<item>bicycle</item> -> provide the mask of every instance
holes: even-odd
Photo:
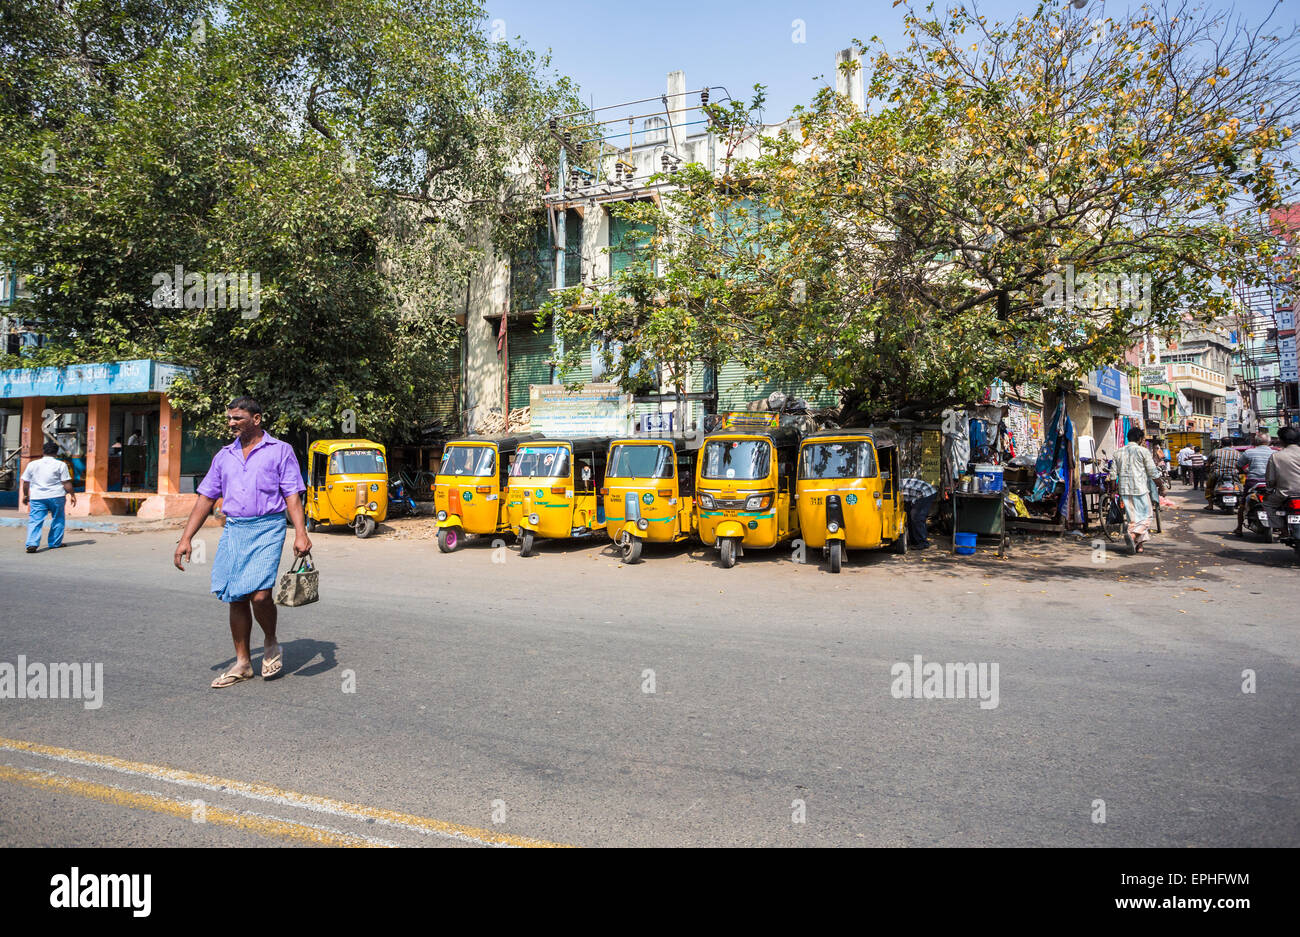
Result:
[[[1127,519],[1123,501],[1117,493],[1117,488],[1113,482],[1106,482],[1105,489],[1099,499],[1098,509],[1100,517],[1102,534],[1109,541],[1113,542],[1117,536],[1122,539],[1126,529]]]

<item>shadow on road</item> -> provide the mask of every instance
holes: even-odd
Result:
[[[281,676],[308,677],[317,676],[335,668],[338,664],[336,657],[337,645],[333,642],[304,638],[282,641],[284,665]],[[224,673],[236,660],[232,657],[210,668],[215,672]],[[254,671],[260,674],[260,655],[254,658]]]

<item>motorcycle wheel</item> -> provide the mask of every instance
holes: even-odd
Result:
[[[447,553],[453,552],[461,545],[461,533],[460,528],[456,527],[440,528],[437,535],[437,541],[440,552]]]
[[[643,543],[642,538],[629,536],[625,540],[622,544],[622,550],[623,562],[628,565],[639,563],[641,559]]]
[[[731,568],[735,566],[736,560],[736,542],[735,538],[725,538],[721,541],[720,548],[720,561],[723,568]]]
[[[534,553],[535,535],[533,531],[529,530],[524,530],[520,536],[520,557],[528,557]]]
[[[833,541],[829,546],[828,564],[829,572],[837,574],[841,571],[843,556],[843,544],[839,541]]]

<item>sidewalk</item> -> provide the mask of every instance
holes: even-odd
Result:
[[[70,530],[84,530],[113,533],[130,533],[170,529],[183,527],[186,518],[182,517],[157,520],[146,520],[142,521],[131,515],[109,515],[90,517],[74,517],[65,515],[65,527]],[[0,527],[14,527],[25,528],[27,524],[27,516],[16,509],[10,508],[0,508]]]

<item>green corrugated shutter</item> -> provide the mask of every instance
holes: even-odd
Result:
[[[536,310],[550,298],[550,289],[554,287],[554,258],[548,222],[544,218],[534,233],[533,245],[511,256],[511,312],[518,313]],[[581,280],[581,263],[582,216],[571,208],[566,214],[565,259],[565,285],[578,285]]]
[[[773,392],[779,390],[790,396],[803,398],[812,407],[835,406],[838,402],[837,396],[818,383],[806,381],[778,382],[764,380],[752,370],[737,362],[729,362],[720,367],[718,376],[719,412],[746,409],[750,402],[765,398]]]
[[[426,407],[419,413],[419,422],[423,426],[430,424],[440,424],[444,432],[452,432],[458,429],[462,382],[459,347],[431,390],[426,402]]]
[[[640,225],[615,216],[611,216],[609,229],[610,267],[611,276],[626,268],[633,263],[644,248],[649,245],[652,235],[652,227],[644,224]]]
[[[549,384],[551,380],[551,368],[549,361],[551,354],[551,332],[548,327],[539,336],[534,330],[533,321],[523,321],[510,324],[508,331],[509,381],[509,405],[511,409],[527,406],[529,402],[529,384]]]

